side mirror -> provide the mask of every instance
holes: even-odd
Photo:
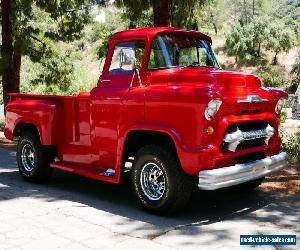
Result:
[[[125,65],[128,66],[132,65],[132,68],[135,69],[140,69],[141,67],[140,63],[137,60],[135,56],[135,51],[131,48],[122,48],[120,52],[120,67],[125,66]]]
[[[133,82],[135,75],[137,75],[139,83],[140,88],[141,87],[143,86],[140,75],[140,70],[139,70],[141,66],[140,65],[137,61],[135,57],[133,59],[133,72],[134,70],[132,78],[130,85],[130,89],[131,88],[133,87]]]
[[[134,50],[131,48],[125,48],[121,49],[121,50],[119,54],[120,58],[119,62],[120,60],[120,66],[122,69],[122,66],[128,66],[132,65],[133,67],[135,58],[134,54]]]
[[[122,66],[132,66],[133,72],[132,81],[131,79],[130,88],[134,87],[133,86],[133,83],[135,75],[137,75],[139,83],[140,88],[142,85],[140,74],[140,70],[141,66],[139,62],[137,60],[135,56],[135,52],[133,48],[122,48],[120,52],[120,68],[122,68]]]

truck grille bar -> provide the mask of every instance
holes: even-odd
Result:
[[[274,134],[275,131],[273,127],[269,124],[265,127],[266,128],[251,130],[244,131],[239,128],[239,127],[234,131],[226,133],[224,138],[223,140],[226,144],[227,149],[232,152],[235,152],[238,146],[242,143],[246,141],[250,141],[259,139],[263,139],[264,143],[268,144],[270,139]]]

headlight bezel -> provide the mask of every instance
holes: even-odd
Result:
[[[279,114],[277,115],[281,114],[282,111],[284,107],[286,102],[286,98],[284,97],[280,97],[275,106],[275,110],[276,114]]]
[[[205,115],[206,120],[210,121],[216,114],[220,108],[222,104],[222,100],[219,98],[214,98],[210,100],[207,105],[204,112],[204,117]]]

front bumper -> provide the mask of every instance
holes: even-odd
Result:
[[[263,177],[269,174],[280,170],[288,165],[286,159],[288,155],[284,152],[283,152],[276,155],[259,160],[243,164],[237,164],[232,166],[215,169],[209,170],[204,170],[199,172],[199,183],[198,185],[199,189],[208,190],[214,190],[235,185],[250,181],[256,179]]]

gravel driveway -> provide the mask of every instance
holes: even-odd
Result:
[[[239,245],[239,234],[275,233],[280,234],[297,234],[297,243],[299,248],[300,220],[300,194],[292,195],[264,192],[258,189],[246,195],[233,190],[226,190],[215,192],[195,192],[191,202],[182,214],[171,217],[160,217],[149,214],[137,207],[131,193],[128,179],[120,186],[90,180],[59,171],[55,171],[54,175],[48,184],[40,185],[31,184],[23,181],[16,168],[15,153],[4,149],[0,149],[0,249],[51,249],[55,248],[68,249],[155,249],[237,249]],[[274,249],[272,246],[263,249]]]

